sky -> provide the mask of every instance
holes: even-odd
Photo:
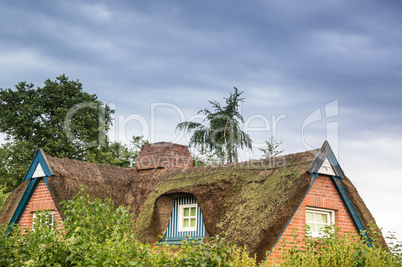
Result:
[[[253,151],[242,150],[240,160],[261,157],[261,149],[273,134],[280,143],[285,154],[321,147],[325,140],[329,141],[346,175],[351,179],[386,236],[389,230],[397,232],[398,239],[402,241],[402,71],[402,15],[402,1],[344,0],[302,0],[198,1],[156,1],[88,1],[12,1],[0,0],[0,89],[13,88],[18,82],[25,81],[41,87],[46,79],[54,80],[62,74],[81,82],[85,91],[97,95],[99,99],[115,109],[114,123],[109,134],[112,141],[128,143],[132,135],[142,135],[152,142],[166,141],[188,145],[188,136],[174,130],[177,124],[184,121],[203,121],[197,112],[205,108],[213,110],[208,101],[215,100],[224,105],[224,98],[234,92],[233,87],[237,87],[245,99],[241,106],[241,113],[244,118],[243,129],[253,138]]]

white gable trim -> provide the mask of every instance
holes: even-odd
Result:
[[[330,163],[329,164],[328,158],[325,158],[325,159],[320,168],[318,171],[318,173],[326,175],[335,176],[335,173]]]
[[[44,172],[40,163],[39,162],[32,176],[32,178],[39,178],[44,177],[46,176]]]

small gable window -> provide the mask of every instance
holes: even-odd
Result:
[[[193,196],[185,196],[181,197],[175,198],[173,207],[171,215],[165,236],[160,243],[164,243],[173,245],[174,244],[178,245],[182,243],[183,240],[197,240],[199,243],[205,236],[206,232],[202,214],[200,207],[195,197]]]
[[[332,210],[325,209],[311,208],[307,207],[306,210],[306,224],[309,228],[308,234],[313,237],[318,237],[323,236],[325,227],[330,226],[330,225],[335,223],[334,216],[334,211]]]
[[[197,204],[189,204],[185,205],[180,205],[179,208],[179,231],[194,231],[196,230],[197,222]]]
[[[35,224],[39,222],[41,225],[50,229],[54,229],[55,213],[55,211],[38,211],[40,212],[33,213],[33,216],[32,229],[35,230]],[[37,219],[38,217],[39,219],[39,220]]]

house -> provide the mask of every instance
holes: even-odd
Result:
[[[334,223],[343,231],[350,231],[358,236],[360,231],[370,230],[370,225],[376,222],[351,182],[345,175],[327,142],[319,149],[272,158],[220,166],[197,167],[193,168],[190,154],[186,146],[162,142],[143,146],[137,161],[137,167],[131,169],[47,156],[42,150],[38,150],[22,184],[10,195],[0,213],[0,223],[18,223],[25,227],[32,227],[34,211],[47,209],[51,211],[53,218],[61,223],[64,216],[60,202],[71,198],[78,192],[81,185],[89,187],[85,190],[91,197],[103,199],[109,197],[118,205],[128,206],[134,216],[136,237],[139,241],[154,244],[158,242],[177,244],[187,235],[197,239],[210,237],[226,231],[229,240],[241,246],[246,245],[252,254],[256,253],[259,260],[264,259],[267,251],[274,250],[272,257],[279,257],[278,247],[280,238],[289,238],[294,228],[300,236],[300,242],[306,224],[310,226],[312,236],[317,236],[321,227]],[[163,240],[158,237],[164,235]]]

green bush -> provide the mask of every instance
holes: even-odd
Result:
[[[63,260],[66,256],[67,251],[63,245],[64,238],[59,226],[55,225],[56,229],[49,229],[47,226],[46,212],[43,217],[44,219],[41,221],[39,216],[34,220],[35,230],[25,229],[21,229],[20,225],[15,225],[9,228],[5,225],[2,225],[0,229],[0,244],[1,248],[0,253],[0,266],[67,266]]]
[[[82,190],[71,200],[63,202],[63,211],[65,215],[64,226],[56,225],[51,229],[47,228],[46,213],[42,215],[42,222],[37,215],[35,222],[35,230],[21,229],[19,225],[12,226],[11,232],[4,224],[0,229],[0,266],[247,266],[243,263],[252,263],[248,266],[255,266],[255,259],[249,257],[245,250],[241,249],[226,241],[224,237],[212,237],[210,241],[196,245],[191,241],[186,242],[181,246],[157,246],[153,248],[148,244],[139,243],[133,237],[133,221],[127,207],[114,208],[113,202],[108,198],[103,201],[96,199],[92,199]]]
[[[288,243],[297,241],[299,236],[292,234],[293,241],[282,241],[282,245],[280,249],[281,253],[281,258],[273,262],[268,260],[267,265],[272,266],[388,266],[402,266],[402,261],[401,244],[396,240],[394,235],[390,236],[389,249],[379,246],[375,239],[371,237],[372,243],[372,247],[367,245],[363,237],[366,233],[361,233],[361,237],[349,232],[345,233],[341,232],[337,227],[332,226],[326,228],[323,236],[318,238],[306,237],[302,240],[305,245],[288,247]]]
[[[184,241],[182,245],[178,246],[173,246],[163,245],[155,248],[153,258],[150,262],[155,266],[220,266],[224,267],[237,266],[241,267],[246,266],[256,266],[256,259],[250,257],[245,248],[239,248],[230,242],[226,241],[225,235],[223,232],[222,236],[217,236],[211,237],[209,241],[196,244],[198,240]]]
[[[103,201],[92,199],[82,190],[71,200],[63,202],[63,209],[65,216],[62,226],[55,224],[52,230],[48,228],[46,213],[36,217],[35,224],[35,230],[23,229],[18,225],[14,225],[11,230],[5,225],[0,225],[0,266],[168,266],[216,266],[241,267],[246,266],[253,267],[258,266],[255,257],[251,257],[245,248],[238,247],[227,240],[224,235],[212,237],[206,242],[198,244],[194,241],[186,241],[180,246],[153,246],[137,242],[133,237],[133,222],[132,217],[127,208],[122,206],[115,208],[110,198]],[[281,258],[276,261],[269,259],[259,265],[262,266],[402,266],[402,244],[396,240],[394,233],[388,238],[389,249],[380,248],[373,239],[373,248],[368,247],[361,238],[349,233],[342,233],[337,229],[327,228],[325,236],[318,238],[305,238],[303,245],[297,244],[298,236],[294,234],[291,241],[282,241]]]

